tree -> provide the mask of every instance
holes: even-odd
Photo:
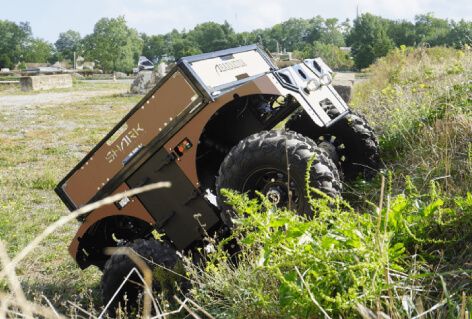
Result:
[[[274,40],[275,39],[272,39],[269,33],[272,29],[264,29],[266,30],[260,29],[256,29],[251,32],[251,36],[249,38],[255,40],[251,43],[255,43],[260,45],[268,49],[268,50],[275,51],[276,47],[276,44],[273,44]]]
[[[354,25],[348,37],[348,44],[350,44],[352,48],[352,54],[356,67],[360,69],[367,67],[371,64],[378,58],[386,55],[394,46],[393,40],[389,38],[386,31],[387,27],[385,21],[380,17],[367,13],[354,20]]]
[[[344,37],[342,31],[341,33],[342,28],[337,18],[330,18],[325,20],[321,30],[320,39],[319,41],[325,44],[331,44],[340,47],[345,45]]]
[[[192,41],[198,45],[200,51],[205,52],[209,52],[217,50],[225,49],[231,47],[235,39],[234,35],[234,31],[227,22],[223,25],[213,22],[207,22],[198,25],[186,35],[190,41]]]
[[[454,47],[459,48],[463,48],[465,45],[472,46],[472,22],[469,22],[462,20],[458,22],[452,22],[452,28],[449,33],[447,37],[447,44]]]
[[[24,62],[45,63],[49,60],[53,53],[54,48],[52,44],[44,40],[40,39],[32,39],[26,49],[23,59]]]
[[[13,22],[5,20],[0,20],[0,48],[1,66],[4,67],[13,68],[15,64],[21,61],[26,48],[32,39],[32,35],[31,28],[28,22],[21,22],[17,24]]]
[[[300,19],[290,18],[290,19],[280,24],[274,25],[270,31],[269,36],[272,41],[269,41],[269,45],[267,47],[269,50],[274,51],[277,49],[277,42],[280,48],[287,51],[291,51],[303,48],[304,44],[309,36],[310,34],[310,25],[306,19]]]
[[[304,39],[307,44],[311,44],[316,41],[319,41],[321,37],[323,25],[324,25],[325,21],[320,15],[308,20],[307,34],[306,35]]]
[[[142,32],[141,37],[143,41],[143,49],[142,54],[152,61],[156,62],[169,53],[170,49],[168,44],[167,44],[165,36],[161,35],[153,35],[149,36]]]
[[[67,31],[60,34],[58,39],[55,43],[56,51],[61,54],[63,58],[70,59],[68,60],[73,60],[75,51],[78,54],[82,54],[82,45],[80,33],[72,30]]]
[[[449,22],[445,19],[436,18],[431,12],[427,14],[419,15],[415,16],[415,24],[416,38],[417,44],[425,43],[431,46],[444,45],[447,41],[447,37],[451,29]]]
[[[295,51],[295,57],[301,59],[320,57],[334,70],[350,70],[353,66],[353,62],[350,57],[348,53],[343,51],[337,46],[333,44],[329,44],[323,43],[319,41],[315,41],[312,45],[306,45],[303,51]]]
[[[14,65],[11,60],[9,56],[7,54],[3,54],[1,55],[0,56],[0,68],[7,68],[12,69]]]
[[[402,45],[410,46],[414,46],[416,44],[417,38],[416,39],[415,25],[409,21],[401,20],[399,21],[385,20],[387,24],[387,32],[388,36],[392,39],[396,46],[398,47]]]
[[[136,65],[142,50],[142,40],[135,29],[128,28],[124,16],[116,18],[102,18],[95,24],[93,33],[84,38],[84,45],[86,49],[86,56],[97,61],[105,71],[122,71],[126,72],[131,70]]]
[[[235,44],[238,45],[242,46],[251,44],[256,43],[257,43],[257,38],[255,33],[251,32],[240,32],[242,33],[237,33],[235,36]]]
[[[178,38],[173,41],[172,47],[173,55],[176,60],[182,57],[187,56],[198,54],[202,53],[202,52],[194,42],[187,38]]]

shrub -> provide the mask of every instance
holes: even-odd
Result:
[[[352,69],[354,64],[353,60],[350,57],[349,53],[342,51],[338,46],[331,44],[326,44],[319,42],[314,42],[313,45],[306,45],[303,51],[296,51],[295,54],[296,58],[302,59],[318,57],[321,57],[325,62],[328,65],[334,70],[344,71]]]
[[[379,134],[383,158],[388,168],[395,172],[395,184],[398,190],[402,189],[405,176],[411,176],[413,183],[418,187],[420,192],[427,190],[431,179],[437,180],[440,187],[451,195],[458,193],[464,195],[466,191],[472,189],[472,184],[469,148],[471,144],[472,128],[472,85],[469,80],[472,74],[472,52],[445,48],[413,49],[403,47],[392,52],[369,69],[370,79],[354,88],[353,106],[363,112]]]
[[[404,299],[408,299],[413,305],[417,297],[422,298],[424,306],[429,306],[428,296],[421,293],[422,285],[434,282],[435,277],[424,262],[430,256],[429,243],[445,249],[462,245],[471,239],[470,227],[463,232],[453,229],[460,223],[472,226],[472,195],[452,201],[448,207],[434,188],[428,195],[420,195],[408,184],[408,192],[391,198],[383,210],[364,213],[355,212],[348,204],[340,200],[323,199],[311,201],[317,213],[315,218],[310,220],[286,210],[277,209],[265,200],[249,200],[246,196],[228,192],[228,201],[237,211],[236,227],[230,240],[235,240],[241,251],[233,258],[225,249],[228,240],[216,247],[216,251],[208,255],[208,262],[203,270],[188,263],[187,267],[194,285],[192,292],[197,301],[219,318],[239,318],[246,317],[269,318],[320,318],[326,314],[334,318],[355,318],[359,316],[357,310],[361,305],[399,317],[404,317],[408,311],[419,313],[421,309],[405,308]],[[410,291],[414,282],[418,291]],[[456,297],[456,304],[460,303],[460,299]]]

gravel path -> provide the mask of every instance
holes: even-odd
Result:
[[[28,106],[53,105],[64,104],[81,101],[90,98],[115,94],[126,93],[126,89],[114,89],[110,90],[88,91],[55,92],[51,93],[42,93],[27,95],[10,95],[0,96],[0,110],[24,108]]]

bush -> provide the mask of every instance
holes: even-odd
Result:
[[[423,306],[431,306],[428,301],[430,296],[421,292],[422,286],[434,281],[434,276],[423,261],[429,258],[431,253],[427,243],[446,249],[466,244],[471,238],[470,226],[464,232],[453,229],[459,224],[472,226],[472,195],[452,201],[448,207],[433,187],[431,193],[421,196],[408,186],[409,192],[391,198],[379,215],[376,211],[365,213],[354,212],[345,201],[327,199],[311,201],[317,213],[314,219],[310,220],[286,210],[276,209],[265,200],[249,200],[244,196],[229,192],[228,201],[237,211],[239,218],[235,220],[236,226],[232,238],[241,248],[236,257],[231,257],[224,248],[227,242],[221,243],[210,255],[204,271],[195,266],[187,265],[193,284],[192,294],[197,301],[220,318],[240,318],[244,317],[271,318],[319,318],[327,314],[332,318],[359,318],[357,309],[364,306],[405,318],[408,311],[419,313],[422,309],[405,309],[404,304],[406,297],[413,305],[417,298],[423,299]],[[418,290],[410,294],[413,281]],[[446,238],[442,237],[442,233],[450,233]],[[460,303],[460,298],[455,298],[455,304]]]
[[[7,68],[12,69],[14,65],[13,64],[9,56],[5,54],[4,54],[0,56],[0,68]]]
[[[346,186],[345,198],[356,198],[350,201],[352,209],[345,201],[326,199],[311,202],[317,213],[312,221],[291,212],[274,208],[263,199],[250,201],[243,195],[228,193],[228,200],[238,213],[233,237],[215,247],[203,269],[188,264],[187,269],[194,285],[192,292],[195,299],[218,318],[248,317],[267,318],[317,318],[329,316],[333,318],[379,317],[381,311],[393,318],[414,317],[435,306],[431,315],[437,318],[465,318],[465,309],[472,309],[472,268],[472,140],[472,86],[470,82],[472,66],[472,52],[444,48],[412,49],[403,46],[393,51],[369,68],[369,79],[355,88],[354,106],[363,112],[380,135],[382,155],[389,173],[385,184],[378,178],[370,183],[358,181]],[[232,257],[225,249],[231,239],[239,246],[240,252]],[[382,187],[387,195],[380,197]],[[378,314],[369,315],[371,309]]]
[[[388,168],[395,172],[397,189],[402,189],[405,176],[411,176],[414,183],[422,193],[429,187],[430,180],[435,179],[439,183],[439,187],[450,195],[459,194],[463,195],[472,188],[471,167],[472,159],[470,154],[472,130],[472,85],[469,81],[472,75],[472,52],[445,48],[417,49],[403,47],[393,51],[369,68],[369,80],[355,87],[354,91],[353,106],[365,114],[380,135],[380,142],[382,150],[382,156]]]
[[[314,42],[313,45],[309,45],[305,46],[304,51],[295,51],[295,57],[299,59],[304,59],[308,58],[321,57],[325,62],[328,65],[334,70],[342,71],[351,70],[354,64],[348,53],[341,50],[338,46],[331,44],[326,44],[319,42]]]

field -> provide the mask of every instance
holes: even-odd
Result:
[[[52,190],[56,184],[113,126],[140,98],[139,96],[126,96],[129,85],[123,84],[78,83],[70,90],[58,90],[41,93],[26,94],[11,87],[0,92],[0,239],[7,243],[8,253],[12,256],[25,246],[48,225],[69,212]],[[41,293],[59,303],[68,300],[90,300],[82,295],[95,295],[100,273],[92,267],[84,272],[80,271],[68,254],[67,249],[78,224],[73,222],[50,236],[44,244],[19,265],[17,271],[25,290],[32,297],[41,297]]]
[[[472,201],[472,52],[440,48],[412,50],[400,47],[368,69],[368,79],[357,86],[352,106],[365,114],[379,134],[385,169],[375,180],[368,182],[360,180],[344,186],[346,202],[331,203],[327,200],[318,202],[319,219],[311,222],[283,211],[273,215],[262,205],[231,195],[231,199],[245,216],[237,233],[244,251],[238,268],[232,267],[219,247],[204,270],[188,265],[187,271],[194,285],[194,298],[215,316],[223,318],[254,316],[269,318],[302,317],[321,317],[325,312],[332,317],[369,317],[369,308],[395,318],[412,317],[435,307],[425,318],[465,318],[466,309],[471,309]],[[127,95],[128,84],[75,83],[73,89],[30,94],[20,92],[14,87],[0,88],[0,238],[6,245],[9,256],[13,256],[50,224],[68,213],[53,191],[55,185],[109,130],[141,97]],[[99,271],[92,267],[81,272],[67,253],[67,248],[78,224],[73,222],[60,229],[44,241],[42,245],[18,265],[17,272],[28,298],[45,304],[45,297],[64,313],[72,311],[68,300],[90,309],[99,308]],[[299,245],[301,240],[325,247],[337,245],[337,251],[310,250]],[[298,230],[280,235],[280,224]],[[241,238],[250,230],[255,233],[247,239]],[[333,287],[337,287],[338,294],[331,297]],[[323,285],[323,278],[329,278],[330,285]],[[3,280],[1,290],[8,289]],[[350,240],[339,240],[340,234]]]

